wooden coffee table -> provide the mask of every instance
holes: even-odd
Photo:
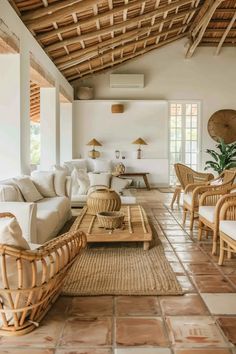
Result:
[[[74,223],[71,228],[71,231],[74,231],[78,229],[85,232],[87,236],[87,243],[102,242],[136,242],[138,241],[143,242],[143,246],[144,250],[149,250],[149,244],[152,239],[152,231],[145,212],[143,208],[139,205],[129,205],[127,206],[122,206],[120,211],[124,213],[125,217],[123,228],[112,230],[114,231],[109,230],[99,227],[97,216],[92,215],[87,212],[87,206],[84,207],[81,214],[77,217]]]

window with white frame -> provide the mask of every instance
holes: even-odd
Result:
[[[173,101],[169,103],[169,153],[170,185],[175,185],[177,181],[174,169],[174,164],[178,162],[182,163],[194,169],[194,170],[198,170],[199,165],[200,161],[199,162],[200,133],[199,135],[200,127],[200,102],[194,101],[182,102],[184,101]]]

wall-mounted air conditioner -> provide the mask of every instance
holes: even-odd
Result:
[[[111,74],[110,77],[110,88],[143,88],[144,86],[144,74]]]

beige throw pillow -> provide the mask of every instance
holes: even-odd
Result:
[[[53,197],[57,196],[56,195],[54,188],[54,172],[48,171],[33,171],[31,174],[31,178],[38,190],[42,195],[44,197],[49,197],[47,198]]]
[[[23,176],[25,177],[13,178],[14,183],[17,185],[21,192],[26,202],[35,202],[39,200],[43,199],[43,196],[41,195],[32,181],[29,176]]]
[[[110,183],[111,175],[110,173],[93,173],[92,172],[88,173],[88,174],[90,182],[90,186],[94,186],[101,185],[107,186],[108,188],[110,187]]]
[[[66,184],[67,173],[65,171],[61,171],[58,170],[54,171],[54,185],[55,191],[57,196],[65,196],[66,192],[65,190]]]

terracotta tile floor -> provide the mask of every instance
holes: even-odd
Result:
[[[156,190],[148,191],[140,190],[135,192],[139,203],[143,204],[157,231],[164,248],[167,257],[185,293],[183,296],[157,297],[153,296],[131,297],[120,296],[82,297],[60,297],[50,312],[35,331],[23,337],[0,337],[0,354],[236,354],[236,294],[236,257],[226,261],[222,268],[217,265],[217,257],[211,257],[211,238],[205,239],[199,244],[197,240],[197,222],[193,233],[189,232],[189,222],[182,228],[182,211],[176,207],[172,213],[167,210],[173,194],[161,193]]]

